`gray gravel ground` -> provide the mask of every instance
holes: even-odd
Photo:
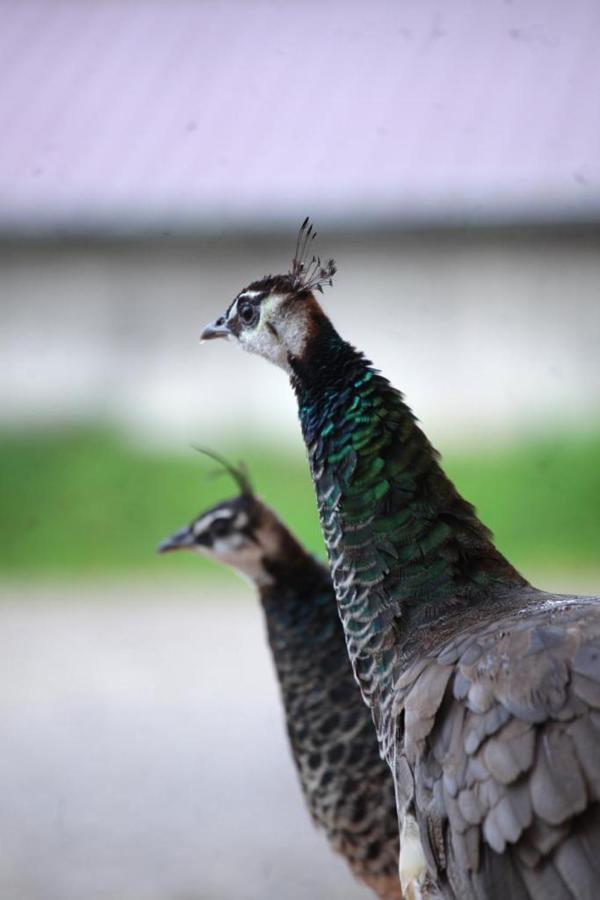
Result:
[[[365,900],[371,895],[358,886],[312,825],[304,808],[287,747],[259,606],[243,588],[226,597],[221,589],[114,584],[107,586],[32,588],[3,586],[0,607],[0,894],[1,900],[339,900]]]

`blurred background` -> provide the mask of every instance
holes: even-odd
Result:
[[[192,448],[199,443],[247,462],[256,487],[317,555],[324,553],[291,391],[283,374],[226,344],[198,345],[198,335],[244,285],[266,273],[288,270],[298,225],[309,213],[319,229],[318,252],[339,264],[339,276],[323,301],[337,326],[403,390],[456,482],[494,531],[501,550],[541,588],[600,591],[600,8],[594,0],[507,0],[274,2],[267,0],[129,0],[0,0],[0,346],[3,362],[0,383],[0,734],[0,895],[15,900],[244,900],[365,897],[311,826],[295,783],[258,606],[246,584],[193,556],[155,557],[157,542],[233,489]]]

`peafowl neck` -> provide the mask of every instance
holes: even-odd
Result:
[[[325,618],[330,618],[333,623],[339,620],[335,604],[329,603],[330,609],[318,599],[328,593],[331,599],[331,583],[325,568],[298,545],[298,555],[286,557],[282,553],[278,559],[264,559],[263,564],[270,580],[259,590],[261,601],[266,618],[269,633],[278,634],[284,638],[288,646],[297,638],[299,643],[305,645],[305,631],[324,623]],[[317,598],[314,603],[307,601],[307,598]]]
[[[296,545],[297,551],[288,555],[284,552],[267,562],[272,580],[261,587],[260,596],[265,614],[269,639],[285,712],[288,736],[303,792],[314,822],[325,831],[333,848],[343,854],[357,877],[369,884],[386,883],[397,885],[398,835],[394,785],[387,764],[381,759],[370,712],[362,701],[349,664],[346,645],[328,569]],[[390,898],[399,896],[390,887]]]
[[[306,790],[305,754],[315,750],[315,743],[339,742],[340,735],[324,730],[332,715],[340,715],[339,728],[372,727],[371,716],[360,700],[348,661],[347,651],[330,577],[326,567],[308,555],[301,566],[298,559],[291,566],[283,559],[278,562],[276,576],[271,584],[260,589],[260,597],[266,621],[268,639],[280,687],[292,749]],[[310,791],[307,798],[314,814]]]
[[[527,583],[494,547],[491,535],[477,517],[474,508],[460,496],[439,465],[438,457],[400,393],[392,387],[354,347],[344,342],[329,322],[311,341],[302,360],[293,360],[292,384],[298,399],[300,419],[309,457],[335,588],[350,655],[367,701],[376,706],[375,698],[394,675],[392,670],[412,652],[421,629],[435,629],[437,623],[470,606],[487,603],[508,587]]]
[[[265,540],[264,528],[261,534],[262,555],[261,560],[264,576],[257,585],[266,620],[268,634],[276,659],[285,657],[296,660],[300,657],[311,658],[311,644],[327,655],[332,639],[335,646],[343,642],[336,605],[334,601],[332,586],[327,569],[306,551],[290,532],[281,523],[274,520],[271,526],[271,541]]]

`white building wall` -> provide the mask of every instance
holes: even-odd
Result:
[[[284,375],[257,359],[222,344],[198,345],[201,327],[222,312],[234,294],[252,279],[287,268],[291,247],[276,239],[185,240],[166,237],[152,242],[127,242],[3,244],[0,248],[0,353],[4,362],[0,390],[1,426],[86,419],[114,421],[133,433],[183,447],[193,441],[216,443],[239,431],[253,438],[299,439],[294,404]],[[400,387],[434,439],[497,439],[515,432],[587,427],[600,420],[600,234],[588,230],[579,232],[380,234],[368,237],[322,236],[319,251],[338,260],[339,276],[322,301],[343,334],[359,346]]]

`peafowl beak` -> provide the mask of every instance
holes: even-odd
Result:
[[[195,542],[195,538],[192,528],[186,527],[176,532],[168,538],[161,542],[157,548],[157,553],[162,553],[184,549],[189,549],[193,547]]]
[[[220,338],[229,338],[231,333],[226,323],[225,317],[222,316],[213,323],[206,326],[202,332],[200,338],[200,342]]]

